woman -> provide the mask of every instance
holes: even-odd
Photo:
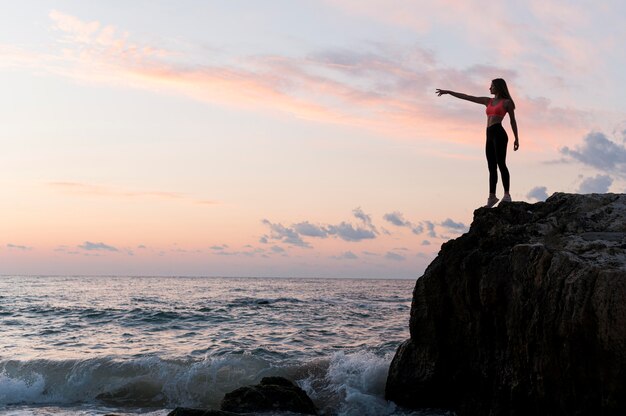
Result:
[[[511,125],[515,138],[513,150],[517,151],[519,147],[518,131],[514,112],[515,106],[508,90],[506,82],[500,78],[493,80],[490,87],[490,93],[494,95],[494,98],[472,96],[447,90],[436,89],[438,96],[449,94],[457,98],[481,104],[486,106],[487,126],[486,154],[489,172],[489,195],[486,207],[492,208],[498,201],[495,193],[498,179],[497,170],[499,168],[504,189],[503,202],[511,202],[511,197],[509,192],[510,178],[506,163],[506,155],[508,140],[508,136],[501,123],[508,112]]]

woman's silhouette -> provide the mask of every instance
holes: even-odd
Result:
[[[490,87],[490,92],[495,98],[483,97],[476,97],[447,90],[436,89],[438,96],[449,94],[457,98],[481,104],[486,106],[487,121],[486,142],[486,154],[489,172],[489,195],[486,207],[492,207],[499,201],[495,193],[498,179],[497,170],[499,168],[504,189],[503,202],[511,202],[511,197],[509,191],[510,177],[506,162],[506,156],[508,137],[501,123],[507,113],[509,114],[511,126],[515,137],[514,150],[518,151],[519,145],[518,130],[514,111],[515,105],[508,90],[506,82],[500,78],[493,80]]]

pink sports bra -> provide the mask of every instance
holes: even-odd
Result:
[[[507,111],[504,107],[504,99],[500,99],[499,101],[496,105],[492,105],[492,103],[493,99],[490,99],[488,104],[486,108],[486,113],[488,117],[495,116],[503,117],[505,116]]]

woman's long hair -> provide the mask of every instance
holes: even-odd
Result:
[[[500,78],[496,78],[498,79],[493,79],[492,82],[497,91],[501,97],[505,98],[510,100],[513,106],[513,108],[515,108],[515,104],[510,94],[506,83],[504,79]]]

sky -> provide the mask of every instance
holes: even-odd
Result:
[[[415,278],[420,276],[445,242],[468,231],[475,209],[487,203],[488,173],[484,151],[486,118],[483,106],[434,93],[439,88],[488,97],[492,78],[505,78],[515,103],[521,149],[512,152],[513,134],[507,117],[503,123],[510,140],[507,162],[511,175],[512,200],[536,203],[555,193],[626,192],[626,64],[626,4],[622,1],[450,1],[350,0],[178,1],[144,0],[74,1],[27,0],[4,5],[0,20],[0,275],[125,275]]]

